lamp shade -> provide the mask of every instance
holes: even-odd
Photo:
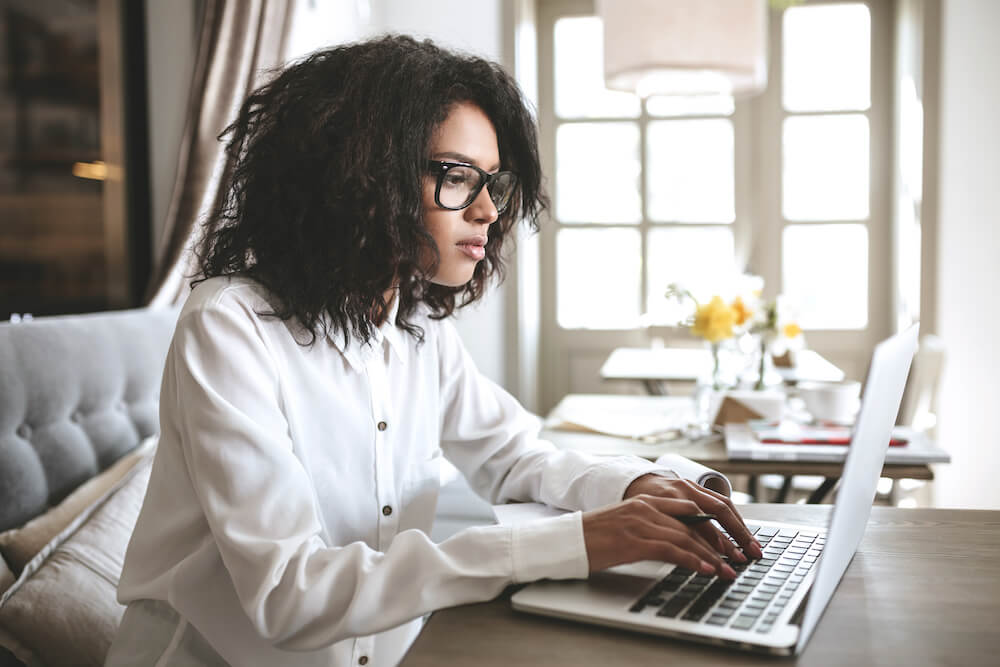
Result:
[[[767,74],[767,0],[597,0],[597,11],[603,22],[605,82],[608,88],[633,92],[645,97],[657,94],[676,95],[723,94],[749,96],[765,90]]]

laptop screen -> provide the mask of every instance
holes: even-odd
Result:
[[[877,345],[874,352],[855,429],[845,462],[828,530],[826,547],[819,560],[815,579],[804,614],[795,653],[803,649],[862,539],[871,510],[877,486],[909,370],[917,345],[918,323],[909,328]]]

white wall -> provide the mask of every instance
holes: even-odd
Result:
[[[937,468],[936,505],[1000,509],[1000,411],[997,404],[1000,387],[1000,310],[996,306],[1000,277],[1000,53],[1000,3],[990,0],[946,0],[942,3],[940,154],[936,320],[948,354],[939,408],[938,442],[952,453],[953,464]]]

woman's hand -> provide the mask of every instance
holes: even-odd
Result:
[[[643,560],[659,560],[676,564],[695,571],[733,579],[737,575],[719,556],[724,553],[732,562],[746,562],[746,556],[709,522],[687,526],[678,521],[675,516],[702,512],[715,514],[718,520],[748,554],[755,558],[761,557],[760,545],[752,536],[728,498],[687,481],[651,474],[636,479],[628,488],[621,503],[583,514],[584,537],[591,572],[615,565]]]

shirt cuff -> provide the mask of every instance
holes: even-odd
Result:
[[[513,578],[515,583],[523,583],[545,578],[558,579],[587,578],[589,571],[589,561],[587,557],[582,524],[582,513],[578,511],[555,517],[514,525],[512,529],[512,546]]]
[[[656,473],[677,479],[681,478],[669,468],[638,457],[621,456],[609,459],[596,469],[594,478],[587,495],[590,502],[586,509],[593,509],[620,502],[624,497],[625,492],[630,484],[636,479],[646,474]]]

